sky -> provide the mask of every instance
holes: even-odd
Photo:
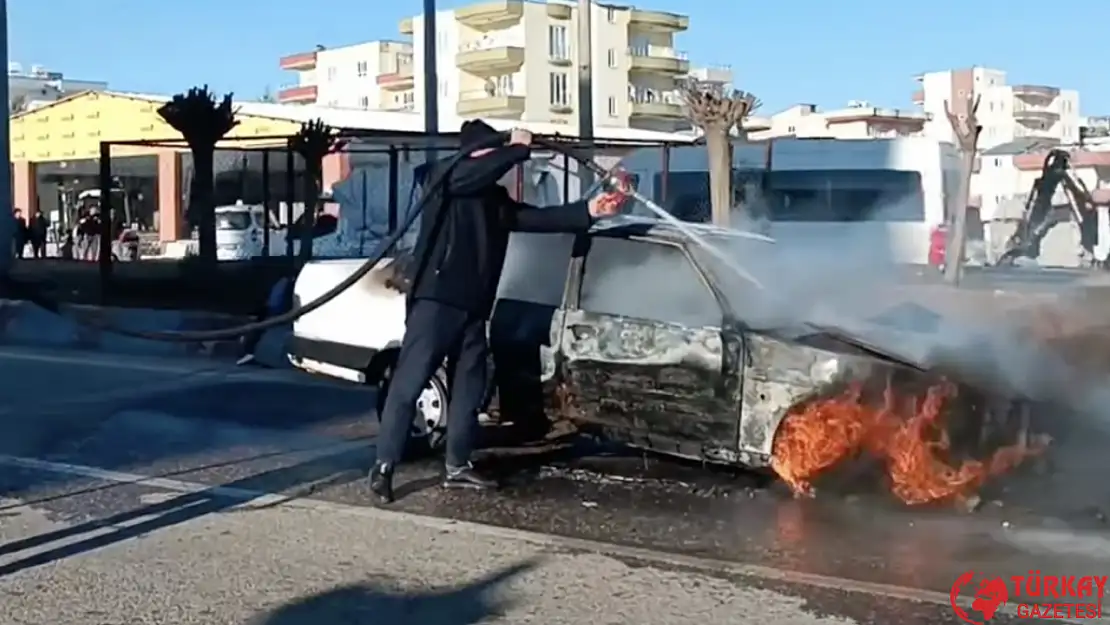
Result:
[[[764,102],[763,115],[803,102],[836,109],[851,100],[865,100],[877,106],[912,109],[911,94],[918,86],[912,78],[921,72],[977,65],[1006,70],[1011,84],[1045,84],[1079,90],[1083,115],[1110,115],[1110,81],[1098,57],[1110,14],[1108,0],[977,0],[921,0],[906,2],[871,0],[756,2],[741,0],[641,0],[640,7],[689,14],[690,30],[678,36],[676,47],[688,53],[694,65],[731,65],[738,87],[754,93]],[[252,99],[296,81],[296,76],[278,69],[278,58],[286,54],[378,39],[399,39],[398,21],[421,11],[422,4],[413,0],[189,0],[170,2],[155,0],[8,0],[9,58],[27,68],[36,63],[75,79],[108,80],[111,89],[170,95],[204,83],[242,99]],[[477,0],[439,0],[440,10],[471,4]],[[1045,9],[1066,4],[1066,10]]]

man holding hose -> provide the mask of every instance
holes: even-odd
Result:
[[[532,134],[524,129],[512,130],[508,145],[475,150],[453,167],[439,188],[427,191],[434,196],[426,203],[415,248],[405,335],[389,384],[377,440],[377,459],[370,473],[370,487],[383,502],[393,502],[393,472],[403,456],[420,393],[446,358],[452,376],[447,418],[445,487],[488,489],[498,485],[474,470],[470,458],[487,383],[488,353],[486,322],[491,312],[506,255],[510,232],[586,232],[596,218],[618,214],[625,197],[619,192],[606,192],[595,198],[542,209],[513,200],[498,180],[530,157]],[[464,123],[460,133],[461,145],[470,146],[492,140],[499,133],[480,119]],[[433,166],[432,179],[448,165],[443,161]]]

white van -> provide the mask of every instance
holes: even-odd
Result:
[[[264,210],[263,205],[246,205],[239,201],[234,205],[220,206],[215,208],[217,260],[241,260],[261,255],[263,247],[263,233],[265,225]],[[277,231],[272,229],[271,236]],[[274,220],[270,224],[277,224]]]
[[[942,228],[960,189],[961,161],[954,145],[924,138],[876,139],[817,139],[783,138],[765,142],[735,145],[733,157],[734,193],[746,195],[743,203],[765,213],[760,217],[769,222],[769,234],[782,243],[810,243],[826,248],[841,240],[845,246],[885,246],[894,262],[927,264],[932,231]],[[657,149],[642,150],[624,159],[624,167],[637,178],[637,188],[676,215],[694,221],[708,217],[707,149],[703,146],[671,147],[667,177],[664,181]]]

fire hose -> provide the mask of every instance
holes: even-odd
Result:
[[[378,265],[415,222],[457,165],[472,152],[502,145],[509,137],[509,132],[499,134],[463,147],[440,168],[425,189],[419,202],[395,231],[388,236],[359,268],[314,300],[296,307],[284,313],[258,321],[224,329],[196,331],[146,331],[122,327],[103,319],[72,319],[75,323],[97,330],[126,337],[165,342],[184,343],[229,340],[289,323],[320,308],[354,285]],[[586,156],[579,154],[563,143],[535,136],[533,144],[566,155],[597,174],[601,187],[620,186],[623,192],[646,206],[659,217],[673,226],[741,277],[761,287],[758,281],[726,255],[710,244],[687,224],[672,215],[635,189],[628,186],[617,170],[607,170]],[[7,286],[14,295],[59,316],[72,317],[65,313],[63,304],[45,297],[30,286],[6,278]],[[756,234],[742,233],[743,236],[768,241],[773,239]]]

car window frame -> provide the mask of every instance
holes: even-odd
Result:
[[[618,315],[613,313],[593,312],[581,307],[581,292],[584,280],[584,271],[587,258],[595,239],[634,241],[647,245],[657,245],[677,248],[693,268],[699,280],[715,302],[720,313],[720,319],[715,325],[698,327],[711,327],[722,329],[729,326],[733,317],[731,309],[712,278],[691,253],[687,245],[683,242],[671,241],[657,237],[638,235],[614,236],[603,233],[589,233],[577,236],[572,249],[572,261],[565,288],[562,308],[567,311],[582,311],[587,313],[642,320],[671,325],[684,325],[677,322],[645,316]]]

